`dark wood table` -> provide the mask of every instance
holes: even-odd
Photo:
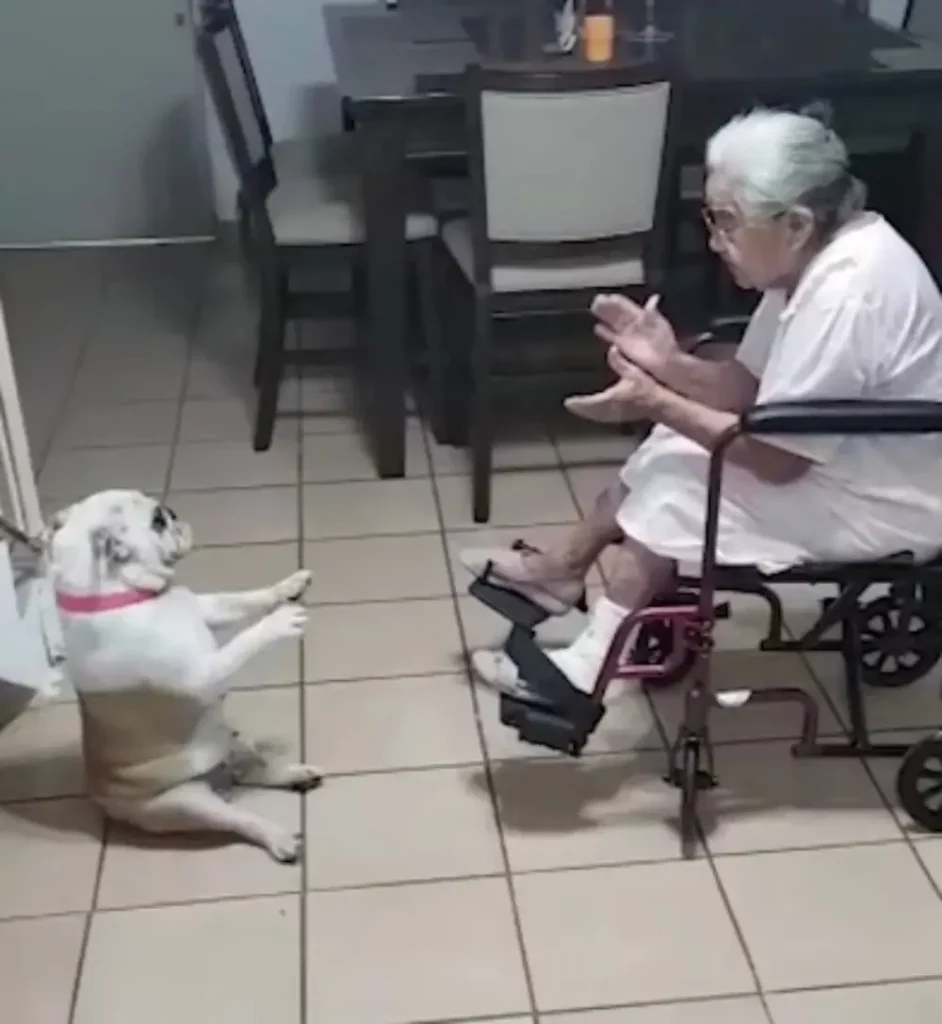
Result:
[[[579,58],[547,54],[543,49],[552,37],[550,0],[400,0],[396,11],[371,2],[324,6],[326,29],[347,123],[355,129],[363,183],[367,239],[366,410],[379,476],[400,477],[405,473],[405,431],[407,263],[404,223],[409,197],[409,162],[466,150],[461,85],[464,68],[480,61],[578,62]],[[942,265],[938,251],[940,223],[931,200],[942,178],[942,49],[882,26],[832,0],[656,0],[656,24],[673,34],[669,41],[656,46],[634,43],[619,35],[615,60],[635,63],[668,58],[678,74],[681,129],[686,147],[699,147],[728,117],[754,104],[793,104],[824,97],[834,104],[837,130],[844,134],[912,131],[923,143],[914,185],[922,215],[920,237],[913,239],[936,269]],[[644,26],[644,0],[615,0],[619,29]]]

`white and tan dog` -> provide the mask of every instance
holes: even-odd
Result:
[[[86,774],[90,794],[108,816],[156,833],[210,830],[231,833],[265,848],[277,861],[295,862],[301,850],[301,837],[225,800],[232,784],[304,790],[317,785],[322,775],[313,765],[284,763],[241,739],[223,720],[223,703],[233,674],[255,655],[274,642],[301,637],[307,614],[296,602],[310,583],[310,572],[300,571],[267,589],[200,596],[173,582],[175,567],[191,548],[191,529],[162,504],[136,491],[112,490],[93,495],[56,515],[48,531],[47,552],[64,634],[67,671],[77,693],[81,711]],[[256,620],[221,645],[212,631]]]

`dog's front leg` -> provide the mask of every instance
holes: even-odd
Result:
[[[300,570],[273,586],[256,590],[205,595],[196,595],[202,618],[210,628],[224,628],[268,613],[282,604],[300,598],[310,584],[311,574],[309,570]]]
[[[190,679],[192,687],[200,692],[209,701],[220,699],[228,691],[228,680],[254,656],[278,640],[300,638],[303,634],[308,615],[303,607],[293,603],[279,606],[262,619],[238,634],[209,655]]]

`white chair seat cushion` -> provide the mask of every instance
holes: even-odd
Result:
[[[282,246],[319,246],[360,244],[364,241],[365,233],[360,197],[360,184],[353,176],[319,174],[295,153],[285,162],[285,174],[278,166],[279,182],[266,201],[276,243]],[[407,217],[406,236],[410,241],[433,236],[437,230],[436,219],[429,214],[411,213]]]
[[[493,265],[491,287],[497,293],[512,293],[554,291],[569,291],[596,288],[617,288],[645,283],[645,273],[641,241],[630,240],[615,250],[602,254],[595,252],[575,255],[568,253],[535,261],[506,261]],[[467,279],[474,280],[470,220],[458,219],[445,223],[442,228],[442,241]]]

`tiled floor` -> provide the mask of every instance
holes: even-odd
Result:
[[[469,684],[462,665],[466,646],[501,642],[502,622],[468,597],[454,553],[471,540],[548,539],[577,517],[613,468],[577,464],[620,457],[625,439],[586,435],[518,438],[500,448],[492,527],[476,531],[470,520],[466,464],[460,453],[436,448],[416,419],[410,426],[408,479],[378,483],[347,407],[343,383],[309,378],[286,386],[276,442],[268,454],[252,454],[248,438],[252,324],[237,271],[200,252],[177,251],[3,257],[0,271],[44,500],[49,508],[109,483],[161,490],[194,525],[198,546],[181,571],[187,583],[209,589],[254,585],[304,565],[314,570],[310,627],[304,645],[285,646],[242,671],[230,700],[232,719],[255,734],[277,738],[326,767],[327,785],[306,797],[253,792],[244,801],[308,835],[305,863],[283,868],[243,845],[152,840],[103,824],[83,799],[75,705],[64,701],[29,711],[0,733],[0,1018],[19,1024],[268,1024],[414,1024],[424,1022],[587,1024],[936,1024],[942,1017],[942,842],[916,835],[893,807],[893,765],[792,761],[788,750],[797,722],[761,707],[717,720],[719,788],[711,800],[705,856],[690,863],[678,860],[675,793],[661,783],[664,735],[680,718],[677,690],[613,707],[581,763],[526,748],[499,725],[493,697]],[[844,718],[831,660],[754,654],[763,619],[755,602],[742,598],[722,631],[717,670],[727,682],[800,682],[829,696],[824,728],[837,733]],[[942,718],[936,677],[905,691],[872,694],[876,725],[915,736]],[[817,595],[791,593],[789,612],[807,616]],[[576,618],[551,625],[549,636],[572,636]]]

